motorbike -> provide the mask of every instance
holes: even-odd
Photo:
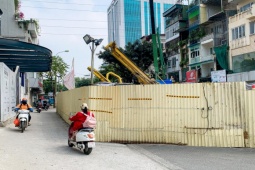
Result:
[[[36,111],[39,113],[40,113],[42,109],[40,107],[36,107]]]
[[[18,128],[21,129],[22,134],[28,126],[29,115],[30,111],[28,110],[19,110],[17,111],[18,115],[19,124]]]
[[[43,108],[46,112],[49,108],[49,106],[48,105],[43,105],[42,109]]]
[[[73,139],[70,139],[68,136],[68,146],[71,147],[75,147],[79,149],[84,152],[85,155],[89,155],[95,147],[95,138],[94,129],[92,128],[83,128],[79,130],[78,131],[75,135]],[[72,125],[72,123],[69,128],[69,130]]]

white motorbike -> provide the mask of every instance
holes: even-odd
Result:
[[[73,139],[68,138],[68,146],[71,147],[76,147],[84,152],[84,154],[89,155],[92,151],[93,148],[95,148],[95,138],[94,129],[92,128],[82,128],[76,133]]]
[[[18,111],[18,116],[19,124],[18,128],[21,129],[22,134],[28,126],[29,116],[30,111],[28,110],[18,110],[17,113]]]

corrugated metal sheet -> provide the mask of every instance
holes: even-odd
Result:
[[[239,147],[254,147],[254,119],[253,114],[255,110],[253,104],[255,100],[253,91],[245,89],[245,83],[206,83],[159,85],[139,85],[117,86],[96,86],[84,87],[65,92],[59,93],[57,97],[57,112],[68,122],[69,113],[79,111],[81,103],[86,102],[95,114],[98,122],[96,130],[96,140],[103,142],[142,143],[168,143],[181,144],[193,146]]]

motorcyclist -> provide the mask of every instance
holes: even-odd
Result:
[[[76,113],[76,114],[68,119],[71,121],[72,121],[72,123],[69,128],[69,137],[70,139],[74,139],[74,137],[76,133],[79,129],[83,128],[83,122],[85,122],[86,118],[88,117],[83,114],[91,115],[90,116],[94,117],[94,114],[93,113],[89,111],[88,106],[86,103],[84,103],[79,107],[81,107],[81,111]]]
[[[33,112],[33,109],[31,105],[27,103],[27,99],[26,98],[22,98],[21,103],[22,104],[18,104],[15,109],[15,111],[17,111],[21,109],[22,110],[30,110],[28,111]],[[30,120],[31,120],[31,116],[29,112],[29,114],[28,117],[29,115],[28,125],[31,125]],[[16,120],[17,119],[19,114],[16,116]]]

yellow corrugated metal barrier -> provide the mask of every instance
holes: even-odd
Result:
[[[94,86],[78,88],[67,92],[62,92],[57,95],[57,111],[66,122],[70,123],[68,119],[70,112],[76,112],[80,110],[79,106],[84,102],[88,103],[91,111],[95,113],[97,120],[96,137],[96,141],[107,142],[136,143],[169,143],[196,146],[233,147],[254,147],[255,138],[254,134],[255,110],[255,91],[250,90],[246,90],[244,81],[237,83],[209,83],[158,85],[138,85],[116,86]]]

